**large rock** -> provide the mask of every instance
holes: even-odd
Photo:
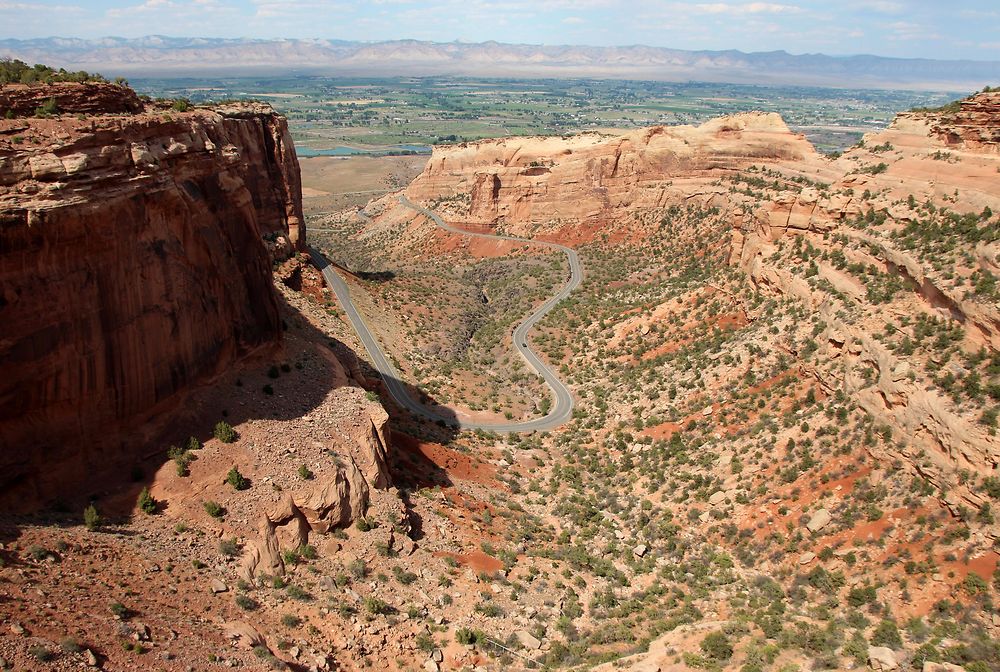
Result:
[[[530,650],[537,650],[541,648],[541,641],[526,630],[519,630],[514,633],[515,637],[522,646]]]
[[[925,661],[922,667],[922,672],[964,672],[964,670],[961,666],[949,663]]]
[[[950,663],[933,663],[927,659],[924,663],[923,672],[965,672],[965,668],[960,665],[954,665]]]
[[[307,544],[312,533],[325,534],[334,529],[348,527],[368,511],[372,490],[384,490],[389,487],[386,440],[388,416],[380,406],[369,406],[362,410],[363,418],[353,425],[362,429],[348,433],[349,446],[343,449],[349,454],[324,476],[308,482],[298,490],[288,493],[262,516],[259,526],[259,536],[247,546],[239,568],[244,579],[252,580],[261,574],[284,574],[285,568],[281,552],[282,547],[293,549]],[[396,535],[392,525],[386,528],[388,546],[403,556],[413,553],[413,542],[404,534]],[[356,459],[366,466],[366,473],[359,469]],[[401,520],[396,522],[406,531],[408,523]]]
[[[824,507],[815,512],[807,523],[806,527],[809,532],[814,534],[820,531],[824,528],[831,522],[832,518],[831,514]]]
[[[257,629],[245,622],[231,622],[229,623],[223,623],[222,627],[225,637],[233,642],[234,645],[247,649],[253,649],[254,647],[266,645],[263,637]]]
[[[899,665],[895,655],[893,651],[886,647],[874,646],[868,648],[868,658],[869,666],[877,672],[886,672],[897,669]]]
[[[181,113],[150,112],[128,116],[0,120],[0,363],[0,489],[6,504],[29,507],[98,467],[127,472],[141,439],[133,431],[153,418],[165,425],[186,391],[226,370],[249,353],[277,346],[282,334],[267,239],[301,240],[302,219],[299,170],[286,121],[266,105],[245,104]],[[15,145],[10,140],[13,130],[35,140]],[[60,138],[51,142],[42,140],[56,122]]]

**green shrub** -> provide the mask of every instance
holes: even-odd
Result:
[[[295,615],[291,614],[284,614],[281,618],[281,622],[285,627],[292,628],[298,627],[302,622],[301,618]]]
[[[236,466],[233,466],[229,471],[226,478],[226,482],[232,486],[235,490],[240,491],[246,490],[250,488],[250,482],[241,474]]]
[[[157,507],[157,503],[150,493],[148,487],[144,487],[140,492],[137,501],[138,508],[143,512],[150,515],[156,512]]]
[[[848,594],[848,604],[853,607],[858,607],[864,604],[874,602],[877,598],[877,593],[875,587],[870,585],[866,586],[852,588]]]
[[[733,654],[733,647],[727,636],[720,631],[715,631],[707,635],[700,643],[700,648],[706,655],[715,660],[722,661],[729,660]]]
[[[290,584],[286,590],[288,596],[294,599],[302,601],[308,601],[312,600],[312,596],[309,592],[294,584]]]
[[[364,599],[364,606],[365,610],[372,614],[384,614],[389,613],[390,609],[386,602],[380,599],[372,596],[369,596]]]
[[[203,502],[204,509],[212,518],[220,519],[225,515],[226,511],[224,507],[217,502],[211,500]]]
[[[224,421],[220,421],[215,425],[213,433],[216,439],[223,443],[232,443],[237,440],[238,436],[236,432],[230,424]]]
[[[311,480],[314,478],[314,474],[305,464],[301,464],[298,470],[299,477],[303,480]]]
[[[877,646],[885,646],[894,649],[898,649],[902,647],[902,640],[897,625],[892,621],[884,618],[875,629],[872,634],[870,640],[872,645]]]
[[[79,653],[83,648],[75,638],[71,636],[65,636],[60,641],[60,649],[69,653]]]
[[[28,652],[34,659],[40,662],[50,662],[55,656],[55,654],[43,645],[36,644],[29,647]]]
[[[845,643],[842,649],[842,655],[849,656],[855,660],[858,666],[862,666],[867,663],[868,655],[868,644],[860,631],[856,631],[853,637]]]
[[[219,550],[222,555],[228,557],[235,557],[239,551],[239,546],[237,540],[234,538],[221,540],[219,543]]]
[[[58,114],[59,111],[55,97],[51,97],[45,101],[45,103],[37,108],[35,112],[35,117],[43,118]]]
[[[238,594],[235,599],[237,606],[247,611],[253,611],[259,608],[259,603],[248,595],[242,594]]]
[[[980,576],[974,572],[970,571],[963,581],[962,586],[967,593],[974,596],[986,592],[989,588],[988,583]]]
[[[102,519],[98,511],[92,503],[85,508],[83,514],[85,528],[91,531],[96,531],[102,526]]]
[[[482,631],[473,629],[463,628],[459,628],[455,634],[455,638],[458,643],[467,646],[472,646],[486,642],[486,635]]]
[[[361,580],[367,577],[369,571],[366,562],[361,558],[357,558],[348,565],[348,571],[355,580]]]

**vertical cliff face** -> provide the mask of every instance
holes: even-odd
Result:
[[[282,328],[270,274],[274,256],[303,243],[299,171],[285,121],[265,105],[240,105],[183,112],[149,109],[139,114],[0,120],[0,422],[0,491],[40,494],[51,481],[143,448],[134,430],[154,418],[164,419],[186,389],[219,373],[250,352],[278,344]]]

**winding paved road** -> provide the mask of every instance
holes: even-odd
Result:
[[[582,282],[582,268],[576,251],[560,244],[508,236],[468,232],[446,224],[436,213],[412,202],[404,196],[399,196],[400,203],[427,216],[438,226],[452,233],[483,238],[514,241],[557,249],[565,254],[569,262],[571,275],[564,287],[516,327],[513,333],[514,347],[552,390],[555,400],[548,414],[530,421],[502,423],[481,423],[444,416],[429,409],[412,398],[406,389],[396,368],[382,350],[378,342],[353,304],[347,284],[323,256],[310,247],[314,262],[334,292],[392,396],[398,404],[416,414],[463,429],[479,429],[500,432],[525,432],[551,430],[568,421],[572,417],[573,399],[567,387],[557,376],[528,346],[528,332],[558,303],[567,297]]]

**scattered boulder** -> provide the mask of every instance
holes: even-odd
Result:
[[[726,493],[720,490],[713,493],[709,498],[709,505],[716,506],[720,504],[725,501],[726,497]]]
[[[99,667],[99,661],[97,657],[91,649],[85,649],[83,653],[86,664],[90,667]]]
[[[211,581],[210,585],[210,589],[212,593],[216,594],[220,593],[224,593],[228,591],[228,587],[225,582],[221,580],[216,578]]]
[[[222,627],[226,638],[232,641],[233,645],[250,650],[255,647],[265,645],[265,641],[262,635],[252,626],[245,622],[233,622],[231,623],[224,623]]]
[[[633,548],[633,553],[635,556],[640,558],[645,556],[648,551],[648,547],[644,544],[639,544]]]
[[[925,661],[922,668],[922,672],[964,672],[964,670],[961,666],[949,663]]]
[[[806,525],[807,529],[810,533],[815,534],[828,525],[832,520],[831,514],[824,508],[823,508],[816,511],[812,516]]]
[[[887,647],[875,646],[868,649],[869,666],[877,672],[886,672],[897,669],[899,664],[893,651]]]
[[[530,633],[524,630],[520,630],[513,633],[521,645],[530,650],[537,650],[541,648],[541,641]]]
[[[811,563],[816,557],[815,553],[811,552],[806,552],[801,554],[798,561],[799,565],[805,565]]]

